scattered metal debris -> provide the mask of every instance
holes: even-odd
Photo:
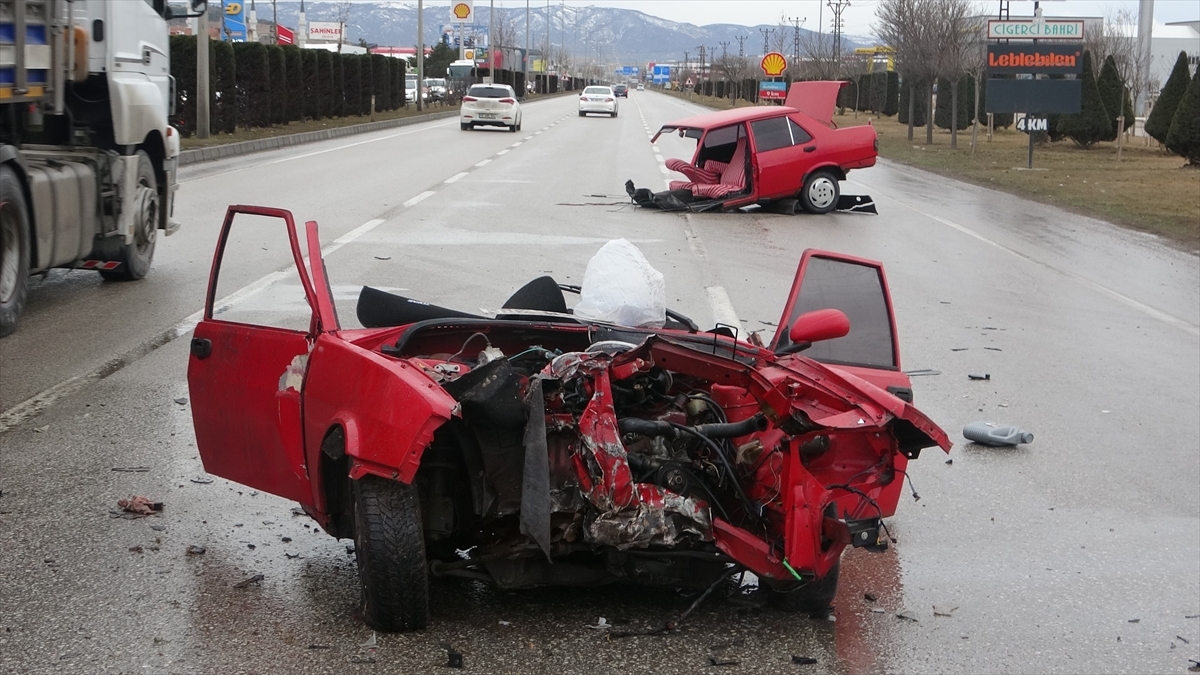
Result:
[[[209,484],[213,483],[213,479],[209,477],[203,476],[191,478],[191,483],[202,484]]]
[[[874,594],[869,592],[864,594],[864,600],[867,602],[876,602],[879,598]]]
[[[972,374],[968,374],[968,379],[975,381],[990,381],[990,373],[985,373],[984,375]]]
[[[952,353],[953,352],[967,351],[970,348],[963,347],[961,348],[951,348]]]
[[[206,548],[204,546],[196,545],[189,545],[186,551],[187,555],[195,556],[196,555],[202,555],[206,552]]]
[[[709,656],[708,658],[711,666],[715,667],[726,666],[735,666],[740,664],[740,661],[736,660],[720,660],[713,656]]]
[[[953,459],[949,459],[945,461],[946,466],[947,465],[952,465],[953,463]]]
[[[291,514],[294,516],[307,516],[307,513],[300,507],[293,507],[291,510]]]
[[[45,425],[45,426],[34,428],[33,431],[35,433],[43,433],[49,430],[50,426],[51,425]]]
[[[907,621],[914,622],[918,622],[918,618],[908,611],[906,610],[900,612],[896,614],[896,618]]]
[[[364,642],[364,643],[359,646],[362,648],[377,648],[377,634],[373,630],[371,637]]]
[[[241,589],[260,582],[264,580],[265,576],[262,574],[256,574],[232,586],[235,588]]]
[[[933,612],[934,616],[950,617],[954,611],[958,609],[958,606],[934,605],[933,608]]]
[[[1185,638],[1181,637],[1183,636],[1176,635],[1175,637],[1179,640],[1186,644],[1190,644],[1190,641]]]
[[[441,643],[442,647],[447,650],[447,662],[446,667],[460,669],[464,668],[464,658],[462,653],[457,651],[448,643]]]
[[[597,624],[593,625],[588,625],[585,627],[595,630],[608,630],[612,628],[612,624],[608,623],[605,617],[599,617]]]
[[[296,554],[286,553],[285,551],[285,557],[288,559],[298,559],[302,557],[301,554]]]
[[[870,611],[873,613],[883,614],[887,611],[883,608],[879,607],[872,607]]]
[[[1000,348],[992,347],[984,347],[985,351],[986,350],[1001,352],[1004,351]]]
[[[376,661],[375,656],[356,656],[351,658],[351,663],[375,663]]]
[[[386,261],[391,259],[391,256],[377,256],[379,255],[375,256],[375,259],[379,260]]]
[[[792,655],[791,660],[793,664],[802,665],[814,665],[818,663],[817,659],[812,657]]]
[[[134,496],[130,498],[118,500],[117,505],[124,511],[135,515],[139,517],[153,515],[160,513],[163,509],[163,503],[151,500],[141,496]]]
[[[1128,619],[1128,623],[1132,623],[1137,624],[1135,623],[1140,623],[1140,619],[1138,618]]]
[[[160,532],[165,531],[166,531],[166,527],[167,526],[155,524],[157,525],[151,525],[150,528],[151,530]]]
[[[498,625],[505,626],[510,626],[512,625],[510,621],[500,620],[499,619],[498,624]]]
[[[189,401],[189,399],[185,397],[181,397],[179,398],[175,398],[174,401],[177,404],[182,405],[186,405]]]
[[[281,542],[284,543],[288,543],[292,542],[292,538],[290,537],[285,536],[281,538]]]
[[[941,371],[933,369],[915,369],[917,370],[905,371],[905,374],[911,377],[924,376],[936,376],[941,374]]]
[[[140,544],[135,546],[129,547],[128,551],[132,553],[137,553],[139,554],[144,553],[144,548]]]
[[[146,472],[150,471],[149,467],[141,466],[135,466],[131,467],[113,467],[111,470],[114,472]]]

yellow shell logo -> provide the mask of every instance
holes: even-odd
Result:
[[[471,7],[465,3],[458,3],[453,7],[452,14],[458,19],[463,20],[468,18],[471,13]]]
[[[237,2],[231,2],[225,5],[225,15],[235,16],[242,13],[242,4]]]
[[[767,76],[774,77],[780,76],[787,69],[787,62],[785,57],[781,54],[777,52],[770,52],[763,57],[760,66],[763,71]]]

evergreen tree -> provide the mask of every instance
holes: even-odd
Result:
[[[962,130],[969,126],[974,99],[973,80],[966,75],[958,79],[957,93],[958,103],[956,111],[953,110],[954,84],[946,78],[939,78],[934,120],[936,126],[945,129],[950,129],[952,112],[957,112],[957,129]]]
[[[1175,111],[1187,88],[1190,77],[1190,72],[1186,53],[1181,50],[1174,67],[1166,83],[1161,90],[1158,98],[1145,124],[1146,133],[1161,143],[1165,143],[1174,117]]]
[[[1105,109],[1092,67],[1090,51],[1084,51],[1082,56],[1081,89],[1081,106],[1079,114],[1063,114],[1059,116],[1056,126],[1058,132],[1063,136],[1069,138],[1082,147],[1087,148],[1099,141],[1104,140],[1111,131],[1111,119]]]
[[[1168,150],[1187,159],[1190,166],[1200,167],[1200,68],[1192,78],[1177,108],[1165,143]]]
[[[267,48],[269,65],[270,93],[270,125],[281,125],[287,122],[287,110],[288,100],[287,91],[288,85],[286,55],[282,46],[270,44]]]
[[[1109,141],[1116,139],[1118,122],[1117,118],[1122,114],[1124,85],[1116,66],[1114,57],[1110,54],[1105,60],[1097,80],[1097,85],[1106,111],[1110,116],[1111,133],[1101,140]],[[1129,117],[1125,121],[1129,123]]]
[[[899,123],[908,125],[909,96],[913,97],[913,123],[914,129],[924,126],[926,122],[926,109],[927,105],[925,96],[926,86],[914,76],[909,75],[900,82]]]
[[[898,113],[899,99],[899,80],[898,73],[893,71],[886,73],[886,85],[885,102],[881,113],[886,116],[894,115]]]

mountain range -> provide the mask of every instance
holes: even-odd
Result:
[[[748,57],[761,56],[764,52],[764,30],[769,31],[768,46],[791,56],[796,32],[791,25],[756,25],[714,24],[703,26],[666,20],[633,9],[600,7],[538,6],[535,0],[529,10],[529,43],[532,50],[540,50],[546,44],[548,23],[551,52],[564,50],[576,60],[596,60],[627,65],[644,65],[648,62],[682,61],[685,55],[694,62],[703,44],[709,59],[724,52],[737,53],[742,38],[741,48]],[[417,4],[409,2],[341,2],[305,0],[307,21],[337,22],[341,11],[346,11],[346,41],[356,43],[360,40],[384,46],[412,46],[416,43],[417,21]],[[496,8],[496,19],[515,46],[524,47],[526,39],[526,8]],[[282,26],[295,28],[301,3],[260,1],[256,4],[259,20],[271,20],[274,10]],[[449,30],[449,6],[441,5],[424,9],[424,38],[427,45],[437,43],[444,29]],[[477,25],[485,31],[489,23],[489,6],[484,0],[477,0],[474,5]],[[866,41],[843,38],[843,50],[853,49]],[[801,41],[814,32],[800,27]]]

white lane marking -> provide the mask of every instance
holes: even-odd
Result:
[[[451,184],[456,182],[462,178],[467,176],[469,174],[466,172],[460,172],[449,178],[444,181],[445,184]]]
[[[419,129],[415,129],[368,140],[364,140],[335,147],[287,157],[280,158],[259,164],[206,175],[177,182],[181,184],[194,182],[206,179],[240,172],[295,160],[302,159],[322,154],[355,147],[366,144],[379,142],[454,124],[454,122],[437,124]]]
[[[670,175],[672,170],[668,168],[664,165],[660,165],[660,171],[665,175]]]
[[[667,189],[670,189],[670,186],[673,181],[672,180],[668,178],[669,179],[664,179],[664,184]]]
[[[725,289],[721,286],[706,287],[710,306],[715,322],[733,326],[740,334],[742,325],[734,309],[731,301]]]
[[[533,138],[532,134],[531,136],[527,136],[522,140],[527,141],[532,140]]]
[[[693,229],[689,220],[684,229],[684,234],[688,244],[694,255],[707,261],[708,255],[707,249],[704,243]]]
[[[402,205],[406,207],[411,207],[436,193],[432,191],[425,191],[402,203]]]
[[[1078,283],[1110,297],[1140,312],[1158,320],[1181,329],[1194,336],[1200,336],[1200,327],[1150,306],[1103,285],[1078,275],[1037,260],[982,235],[965,226],[927,212],[910,203],[892,196],[894,201],[930,219],[947,226],[982,242],[1026,261],[1057,272]]]
[[[510,145],[511,148],[515,148],[520,146],[521,144],[522,146],[522,141],[518,141]]]
[[[538,131],[533,135],[540,135],[544,132],[542,131]]]
[[[657,161],[662,162],[660,163],[665,163],[666,159],[660,154],[656,154],[655,156]]]
[[[499,150],[496,154],[497,156],[501,156],[506,154],[511,150],[507,149]]]
[[[652,146],[652,151],[657,154],[661,154],[661,149],[657,146]]]
[[[322,257],[327,256],[349,243],[376,228],[385,222],[385,219],[373,219],[343,235],[321,249]]]
[[[486,165],[492,161],[490,158],[489,159],[485,159],[479,162],[474,165],[476,167],[482,167]]]

